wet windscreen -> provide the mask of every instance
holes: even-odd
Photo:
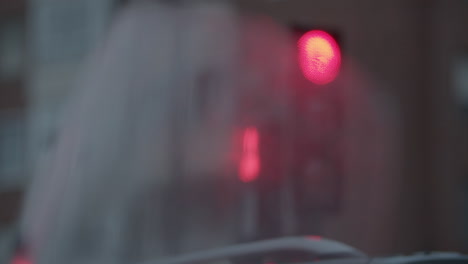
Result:
[[[343,73],[342,80],[332,81],[341,64],[337,43],[332,50],[327,42],[332,37],[320,32],[319,39],[306,39],[303,45],[301,66],[309,71],[304,78],[297,63],[297,35],[268,17],[241,14],[233,6],[220,2],[170,4],[147,1],[135,1],[116,16],[104,40],[89,58],[66,108],[50,153],[42,159],[29,189],[21,229],[21,243],[36,264],[75,263],[135,263],[228,245],[283,236],[298,236],[317,232],[339,238],[338,229],[326,226],[327,220],[347,205],[343,201],[360,201],[351,197],[357,193],[342,192],[347,183],[343,175],[358,168],[362,177],[355,179],[355,183],[367,181],[366,175],[381,174],[389,159],[382,150],[386,147],[390,119],[380,119],[381,112],[369,110],[384,105],[368,103],[372,96],[363,91],[370,85],[359,71]],[[325,88],[309,82],[324,72],[329,86]],[[344,210],[341,216],[354,215],[367,208],[358,207],[356,212]],[[371,231],[381,228],[372,222],[362,228]],[[372,179],[379,185],[389,185],[386,179]],[[323,209],[328,215],[307,214]],[[372,160],[365,169],[362,160]],[[379,147],[366,143],[379,141]],[[370,203],[387,202],[378,198]],[[320,232],[322,224],[328,231]],[[333,63],[333,69],[328,69],[329,62]]]

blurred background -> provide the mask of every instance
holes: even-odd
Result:
[[[234,2],[241,12],[270,16],[287,28],[295,31],[298,24],[307,30],[317,28],[327,30],[334,33],[342,50],[343,68],[335,85],[354,87],[365,97],[376,98],[373,106],[360,112],[382,111],[374,116],[380,135],[391,135],[382,142],[388,145],[381,158],[387,164],[385,173],[374,173],[363,167],[349,172],[342,170],[335,176],[339,189],[334,183],[305,190],[295,204],[297,229],[290,234],[312,233],[329,237],[352,245],[372,254],[380,255],[432,250],[468,251],[468,109],[468,0],[416,0],[412,1],[334,0],[239,0]],[[87,54],[93,50],[105,34],[116,13],[130,1],[108,0],[0,0],[0,259],[10,255],[14,247],[23,198],[38,162],[54,140],[57,124]],[[351,144],[350,156],[361,155],[361,142],[369,141],[364,125],[353,132],[360,139]],[[381,162],[368,159],[369,164]]]

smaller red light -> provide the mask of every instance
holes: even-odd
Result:
[[[258,176],[260,169],[260,163],[258,151],[259,139],[258,130],[255,128],[248,128],[244,130],[243,139],[243,147],[242,156],[240,162],[239,172],[240,180],[244,182],[250,182],[255,180]]]
[[[298,45],[299,52],[298,54],[300,67],[304,76],[313,83],[321,85],[326,84],[334,80],[338,74],[341,63],[341,54],[339,46],[333,37],[324,31],[318,30],[307,31],[299,40]]]
[[[314,235],[311,235],[307,237],[308,239],[315,240],[322,240],[322,237]]]

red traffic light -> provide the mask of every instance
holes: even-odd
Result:
[[[299,65],[304,76],[306,78],[312,82],[321,85],[326,84],[334,80],[338,74],[341,63],[341,56],[340,47],[332,36],[325,31],[317,30],[311,30],[302,35],[298,42]]]
[[[239,176],[241,181],[245,182],[249,182],[253,181],[257,178],[260,171],[260,166],[259,149],[259,138],[258,131],[255,127],[245,128],[243,135],[243,147],[242,154],[240,162],[239,171]]]

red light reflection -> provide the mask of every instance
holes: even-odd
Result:
[[[313,83],[321,85],[326,84],[334,80],[338,74],[341,61],[341,57],[340,48],[332,36],[325,32],[320,30],[313,30],[304,34],[298,41],[299,55],[299,64],[304,76]]]
[[[255,180],[258,176],[260,169],[260,163],[258,151],[259,139],[258,130],[252,127],[245,129],[243,136],[243,147],[242,156],[240,162],[239,172],[240,180],[244,182],[250,182]]]
[[[18,256],[15,256],[12,260],[11,264],[32,264],[32,261],[31,261],[27,258],[26,257],[21,255],[16,255]]]

